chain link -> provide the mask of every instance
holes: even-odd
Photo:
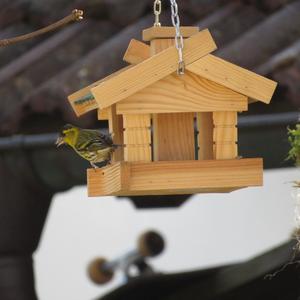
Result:
[[[159,20],[160,16],[160,15],[162,11],[162,7],[161,0],[155,0],[154,2],[153,11],[154,9],[155,21],[154,25],[155,27],[159,27],[161,26],[160,19]]]
[[[183,57],[184,42],[183,37],[181,33],[180,26],[180,20],[178,12],[178,6],[176,0],[170,0],[171,6],[172,19],[172,23],[175,29],[176,34],[175,35],[175,45],[178,52],[179,61],[178,65],[178,69],[177,71],[179,75],[183,75],[185,72],[185,65]],[[162,5],[161,0],[155,0],[154,2],[153,9],[155,17],[155,21],[154,26],[159,27],[161,26],[160,20],[160,16],[162,11]]]
[[[178,6],[176,0],[170,0],[171,5],[172,19],[172,23],[175,29],[176,34],[175,35],[175,45],[178,52],[179,61],[178,66],[178,71],[177,71],[179,75],[183,75],[185,72],[185,64],[183,58],[184,41],[181,33],[180,26],[180,19],[178,13]]]

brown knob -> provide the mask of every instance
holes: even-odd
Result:
[[[163,250],[165,246],[164,240],[163,239],[161,235],[154,231],[148,231],[140,236],[138,240],[138,250],[141,255],[145,257],[153,257],[159,255]]]
[[[107,283],[112,280],[114,273],[110,271],[104,269],[104,267],[103,267],[106,262],[107,261],[103,258],[97,258],[90,262],[90,263],[88,267],[88,275],[91,280],[96,284],[103,284]]]

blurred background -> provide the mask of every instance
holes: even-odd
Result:
[[[66,122],[89,128],[108,128],[105,121],[98,121],[95,111],[77,119],[67,100],[68,95],[124,66],[123,55],[131,38],[141,39],[141,31],[153,25],[153,0],[13,0],[0,0],[0,40],[30,32],[54,22],[70,13],[74,8],[83,9],[85,13],[84,21],[72,24],[46,35],[0,49],[0,173],[0,299],[35,299],[33,276],[39,299],[96,299],[125,282],[121,274],[115,276],[114,281],[102,287],[95,286],[87,279],[86,268],[89,261],[97,255],[113,258],[135,247],[137,237],[146,230],[154,229],[162,234],[166,242],[166,248],[163,254],[151,263],[156,270],[168,273],[198,270],[246,261],[288,241],[294,228],[294,213],[295,203],[291,181],[299,179],[299,170],[293,167],[293,163],[285,160],[289,149],[287,126],[293,127],[298,122],[300,102],[300,0],[240,0],[178,0],[182,25],[198,25],[200,29],[209,28],[218,46],[215,55],[280,82],[270,106],[259,103],[251,104],[248,112],[239,116],[239,155],[246,157],[264,157],[265,170],[265,187],[247,189],[224,195],[202,195],[157,198],[88,198],[85,185],[87,163],[66,148],[58,150],[53,146],[59,130]],[[171,25],[169,1],[163,1],[162,25]],[[32,254],[34,258],[34,276],[32,269]]]

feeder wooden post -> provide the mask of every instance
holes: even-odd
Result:
[[[214,158],[213,143],[213,133],[214,129],[213,120],[213,113],[209,112],[205,112],[201,113],[197,113],[197,117],[198,141],[198,159],[201,160],[210,160]]]
[[[154,161],[188,160],[195,160],[194,125],[194,113],[164,113],[162,114],[153,114],[153,157]],[[150,39],[150,54],[154,55],[164,50],[169,47],[174,45],[174,29],[171,27],[163,27],[157,28],[148,29],[148,35],[144,34],[144,40]],[[184,37],[189,37],[198,31],[198,27],[191,27]]]
[[[123,120],[122,116],[116,114],[116,105],[112,105],[112,106],[104,110],[98,109],[98,120],[108,120],[109,129],[109,133],[111,134],[114,144],[119,145],[123,145]],[[112,160],[113,162],[117,161],[121,161],[124,160],[124,151],[122,147],[120,147],[113,153]]]
[[[215,147],[214,151],[215,159],[233,159],[237,158],[238,154],[237,143],[237,112],[213,112],[214,130],[214,147]]]
[[[142,114],[138,115],[123,115],[124,133],[124,142],[125,146],[124,151],[124,160],[129,162],[146,161],[151,161],[152,156],[151,153],[151,119],[150,114]]]

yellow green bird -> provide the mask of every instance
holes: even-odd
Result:
[[[74,126],[70,124],[66,124],[62,129],[56,142],[57,148],[63,144],[69,145],[71,147],[82,157],[90,162],[93,168],[97,168],[99,167],[95,164],[104,162],[109,163],[111,159],[111,156],[115,149],[116,149],[122,145],[115,145],[112,140],[111,135],[106,135],[102,133],[98,130],[84,129]]]

